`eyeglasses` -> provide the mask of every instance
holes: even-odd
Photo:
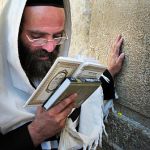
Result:
[[[64,43],[66,39],[67,41],[68,37],[66,33],[64,31],[62,35],[62,36],[54,38],[51,40],[49,40],[45,38],[40,38],[32,39],[26,34],[25,34],[27,38],[32,44],[34,46],[42,46],[48,43],[49,42],[54,42],[54,40],[56,45],[60,45]]]

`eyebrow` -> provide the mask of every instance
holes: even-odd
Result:
[[[45,35],[45,34],[50,35],[62,33],[64,30],[58,31],[60,32],[50,33],[37,30],[26,30],[29,32],[34,34],[38,34]]]

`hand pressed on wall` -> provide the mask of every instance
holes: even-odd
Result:
[[[118,35],[116,39],[112,45],[111,48],[108,58],[108,69],[114,79],[115,74],[116,75],[121,70],[124,58],[125,58],[125,54],[123,53],[121,53],[121,47],[123,43],[123,39],[121,35]]]

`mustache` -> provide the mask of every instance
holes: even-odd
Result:
[[[34,52],[32,52],[32,59],[38,59],[40,57],[46,57],[50,58],[46,61],[51,61],[53,63],[56,58],[57,57],[59,52],[57,47],[53,52],[47,52],[47,51],[43,49],[39,49]]]
[[[36,51],[32,54],[36,57],[47,57],[48,56],[49,57],[53,54],[51,53],[50,53],[43,49],[40,49]]]

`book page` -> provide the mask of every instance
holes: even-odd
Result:
[[[102,73],[103,73],[106,68],[105,66],[100,64],[90,62],[86,62],[82,64],[76,71],[73,75],[73,77],[80,78],[96,78],[98,79]]]

